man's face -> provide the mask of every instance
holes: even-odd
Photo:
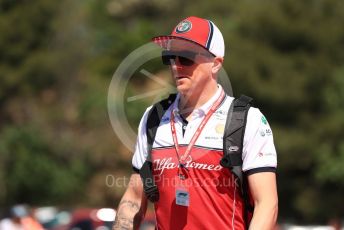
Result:
[[[212,68],[213,64],[214,56],[206,50],[200,46],[191,42],[175,39],[177,40],[171,40],[169,48],[165,53],[169,59],[170,63],[170,67],[174,81],[175,81],[178,91],[185,95],[190,94],[200,89],[212,79]]]

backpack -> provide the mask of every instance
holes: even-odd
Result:
[[[245,206],[244,218],[247,228],[248,228],[250,220],[252,216],[254,208],[250,201],[248,189],[247,178],[243,175],[242,166],[242,160],[243,142],[247,118],[248,111],[251,106],[252,98],[242,95],[239,98],[235,99],[229,108],[223,138],[223,150],[224,154],[220,162],[221,166],[230,170],[237,179],[238,183]],[[151,153],[156,133],[162,117],[176,98],[176,94],[172,94],[167,98],[153,105],[151,110],[149,111],[147,121],[147,128],[146,132],[147,136],[147,150],[148,154],[147,158],[139,172],[143,183],[144,191],[148,200],[152,202],[157,202],[159,199],[159,192],[153,178]]]

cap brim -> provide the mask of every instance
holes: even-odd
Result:
[[[201,47],[209,52],[205,47],[198,43],[190,39],[178,36],[168,35],[165,35],[161,36],[154,37],[150,40],[153,40],[151,41],[158,45],[164,49],[168,49],[169,41],[174,39],[177,40],[181,40],[191,42],[194,44],[199,45],[197,46]]]

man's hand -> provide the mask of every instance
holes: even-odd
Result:
[[[113,226],[113,230],[125,230],[138,229],[144,217],[146,211],[147,205],[147,200],[143,191],[143,185],[139,174],[132,174],[129,185],[125,193],[122,198],[118,208],[115,221]]]

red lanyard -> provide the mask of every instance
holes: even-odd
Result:
[[[179,146],[177,138],[175,126],[174,115],[173,110],[171,111],[170,122],[172,135],[177,155],[179,163],[183,166],[184,161],[186,160],[190,153],[192,148],[202,131],[204,127],[212,115],[216,110],[222,101],[224,97],[224,91],[222,90],[220,95],[213,105],[212,106],[209,111],[203,119],[192,138],[184,154],[180,157]]]

